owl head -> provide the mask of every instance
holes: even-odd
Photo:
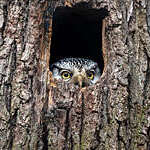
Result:
[[[91,60],[82,58],[65,58],[60,60],[59,60],[51,65],[50,69],[52,72],[53,78],[55,79],[64,81],[70,83],[75,83],[73,84],[77,85],[82,88],[83,87],[95,84],[99,79],[101,74],[100,70],[97,63]]]

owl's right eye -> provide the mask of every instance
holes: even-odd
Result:
[[[65,80],[70,79],[72,77],[72,73],[71,73],[67,71],[63,71],[62,73],[61,71],[61,77]]]

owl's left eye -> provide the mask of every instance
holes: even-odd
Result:
[[[87,74],[88,79],[93,80],[94,78],[94,72],[92,71],[88,71]]]
[[[66,80],[71,78],[72,74],[70,72],[66,71],[62,71],[61,73],[61,77]]]

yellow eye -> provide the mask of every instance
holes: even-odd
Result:
[[[61,74],[61,76],[63,79],[67,79],[71,78],[72,74],[71,73],[67,71],[63,71]]]
[[[89,71],[87,74],[88,79],[89,79],[93,80],[94,76],[94,72],[93,71]]]

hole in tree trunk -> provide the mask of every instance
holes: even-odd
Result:
[[[57,7],[53,15],[52,28],[51,51],[50,65],[60,59],[62,59],[68,57],[74,57],[87,58],[97,62],[101,70],[101,74],[103,72],[104,66],[103,54],[102,49],[103,45],[102,40],[102,32],[103,20],[108,14],[108,13],[107,9],[103,8],[99,9],[95,9],[87,7],[82,7],[79,5],[77,5],[73,7]]]

